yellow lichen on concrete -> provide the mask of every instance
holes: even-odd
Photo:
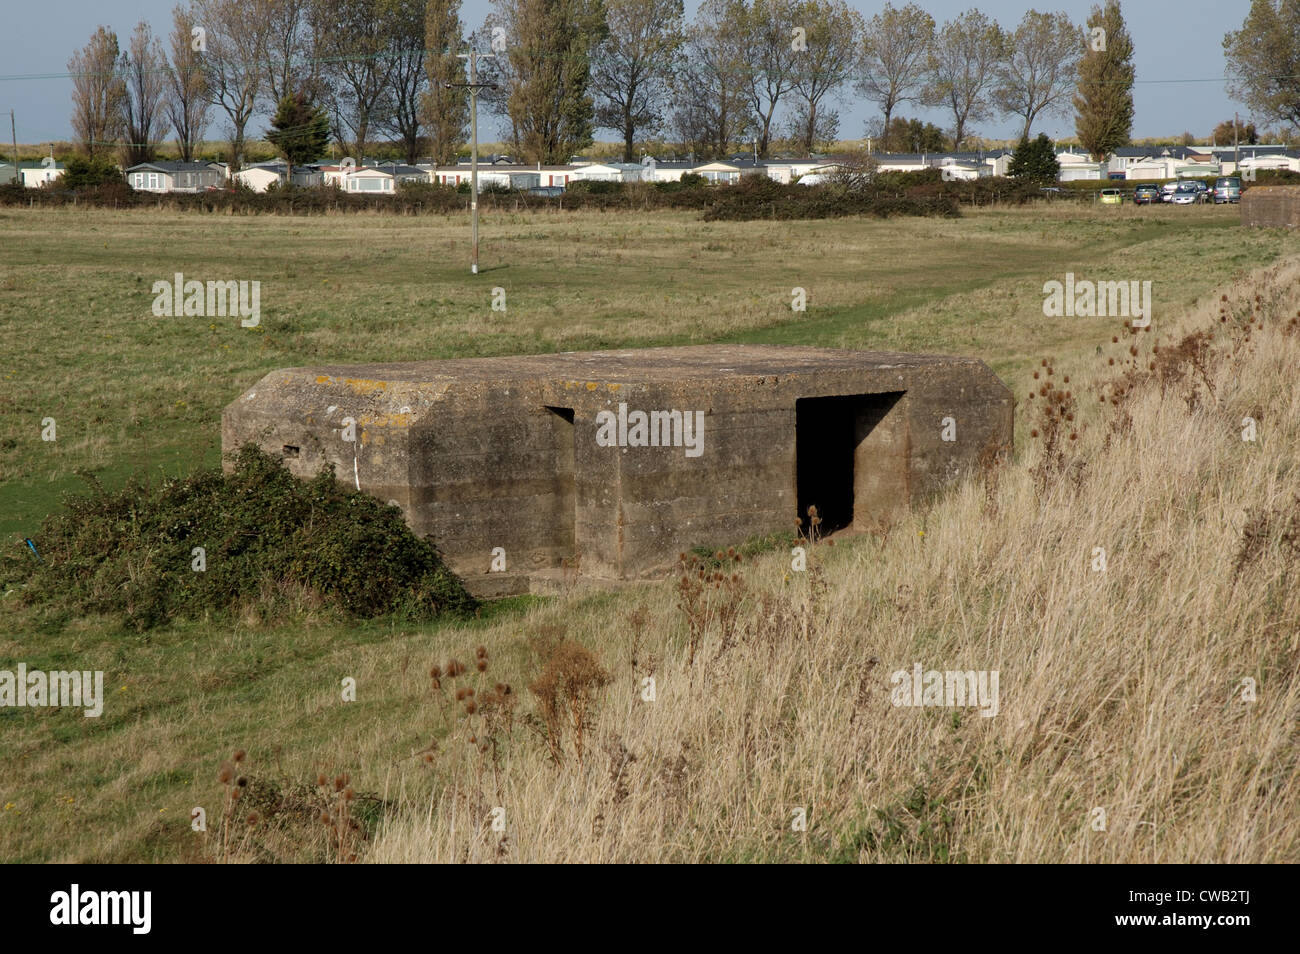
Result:
[[[362,415],[358,420],[363,426],[372,427],[405,428],[411,426],[415,415],[411,413],[390,413],[392,414],[368,415]]]
[[[379,391],[387,390],[388,382],[359,378],[344,379],[343,383],[351,389],[354,393],[361,394],[369,394]]]

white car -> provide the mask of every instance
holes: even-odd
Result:
[[[1161,188],[1161,201],[1167,203],[1171,202],[1174,194],[1178,187],[1179,183],[1175,182],[1170,182],[1164,184]]]
[[[1180,205],[1195,204],[1201,202],[1206,191],[1205,183],[1188,181],[1179,183],[1171,198],[1171,203]]]

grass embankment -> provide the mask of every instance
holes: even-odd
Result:
[[[814,548],[807,572],[793,572],[788,552],[723,565],[724,578],[699,601],[687,582],[669,583],[619,603],[569,601],[533,610],[517,629],[541,637],[578,639],[596,652],[610,674],[578,760],[572,728],[559,766],[538,732],[494,730],[451,702],[453,730],[431,757],[430,778],[390,772],[384,786],[399,805],[368,857],[382,861],[520,860],[537,861],[771,860],[1121,862],[1293,862],[1300,859],[1300,748],[1294,716],[1300,697],[1300,471],[1300,402],[1293,376],[1300,359],[1300,265],[1293,263],[1241,285],[1229,300],[1147,334],[1100,342],[1102,354],[1041,365],[1034,403],[1022,396],[1022,411],[1038,434],[1016,462],[978,478],[885,536]],[[997,715],[970,708],[893,706],[891,674],[922,669],[999,672]],[[506,809],[506,843],[488,824],[493,806]],[[791,830],[796,808],[806,811],[807,832]],[[1242,440],[1246,417],[1258,422],[1254,441]],[[429,693],[427,728],[441,725]],[[642,698],[648,676],[655,678],[655,701]],[[488,648],[520,641],[487,637]]]

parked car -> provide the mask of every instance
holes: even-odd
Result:
[[[1110,205],[1121,205],[1123,201],[1123,196],[1121,190],[1117,188],[1108,188],[1100,191],[1100,203]]]
[[[1161,191],[1160,188],[1153,184],[1148,183],[1139,185],[1135,189],[1133,198],[1134,204],[1154,204],[1160,202]]]
[[[1240,177],[1234,176],[1221,176],[1216,180],[1214,190],[1214,204],[1239,202],[1242,191],[1242,185]]]
[[[1180,205],[1187,205],[1199,203],[1202,189],[1197,186],[1204,186],[1201,182],[1178,182],[1170,200],[1171,204]]]
[[[1177,182],[1169,182],[1161,186],[1161,201],[1165,203],[1171,202],[1174,193],[1179,183]]]

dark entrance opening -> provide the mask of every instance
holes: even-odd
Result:
[[[906,504],[907,437],[900,417],[887,423],[886,418],[905,392],[796,399],[796,487],[797,511],[805,536],[810,531],[809,508],[815,506],[820,520],[816,533],[825,536],[858,523],[861,527],[886,517],[890,511]]]
[[[575,409],[547,406],[552,424],[554,456],[554,485],[552,501],[552,524],[554,531],[552,549],[555,566],[566,566],[574,559],[576,552],[576,493],[575,470]]]

